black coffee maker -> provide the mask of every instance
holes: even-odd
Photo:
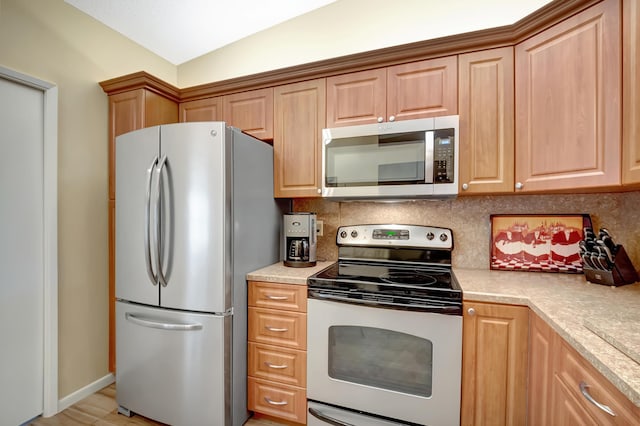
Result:
[[[317,245],[316,232],[316,214],[309,212],[292,212],[284,215],[284,245],[285,249],[284,260],[284,265],[291,267],[310,267],[316,265],[316,249]]]

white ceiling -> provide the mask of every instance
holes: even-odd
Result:
[[[334,2],[335,0],[135,0],[64,0],[69,4],[89,15],[175,65],[183,63],[228,44],[293,18]]]

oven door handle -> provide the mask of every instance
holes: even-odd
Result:
[[[334,426],[355,426],[355,425],[341,421],[322,413],[318,410],[314,408],[309,408],[308,410],[311,415],[324,422]]]
[[[436,311],[442,313],[446,313],[448,312],[455,313],[459,312],[461,308],[457,306],[437,306],[433,305],[429,306],[424,306],[390,302],[361,299],[356,299],[317,292],[312,292],[312,296],[319,299],[320,299],[359,304],[379,305],[403,307],[416,308],[423,308],[432,311]]]

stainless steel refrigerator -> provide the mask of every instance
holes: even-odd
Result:
[[[116,141],[116,396],[120,413],[127,415],[136,413],[171,425],[242,425],[248,417],[246,406],[246,364],[247,296],[246,273],[278,261],[280,256],[282,214],[290,209],[289,203],[273,199],[273,151],[271,146],[220,122],[172,124],[143,129],[119,136]]]

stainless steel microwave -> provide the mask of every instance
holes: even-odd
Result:
[[[375,124],[323,129],[322,170],[322,196],[334,200],[417,199],[424,198],[450,198],[458,195],[458,130],[459,116],[455,115]]]

